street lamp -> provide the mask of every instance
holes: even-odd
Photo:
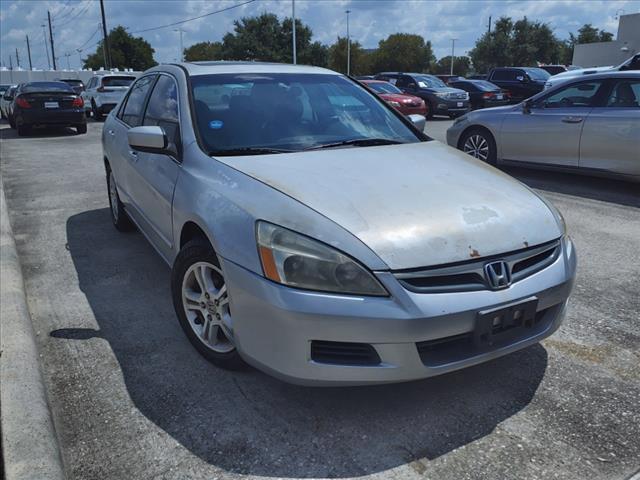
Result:
[[[293,65],[297,64],[296,40],[296,27],[295,4],[295,0],[292,0],[292,39],[293,61]]]
[[[345,12],[347,16],[347,76],[350,75],[350,40],[349,21],[349,15],[351,12],[350,10],[346,10]]]
[[[179,57],[181,62],[184,62],[184,57],[183,40],[183,36],[184,30],[180,28],[178,29],[174,29],[174,32],[179,32],[180,36],[180,57]]]
[[[451,41],[452,41],[451,60],[450,75],[453,75],[454,61],[454,51],[456,38],[452,38]]]

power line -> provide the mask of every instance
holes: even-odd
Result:
[[[129,32],[133,34],[146,32],[160,29],[178,25],[202,18],[219,13],[233,9],[255,2],[257,0],[249,0],[242,3],[211,12],[195,17],[155,27]]]
[[[58,28],[61,28],[67,25],[75,20],[82,15],[85,14],[91,5],[91,1],[88,1],[82,9],[78,11],[75,15],[71,17],[64,22],[58,25],[54,25]]]

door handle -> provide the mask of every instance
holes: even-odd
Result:
[[[129,150],[129,154],[132,159],[132,160],[137,161],[138,159],[138,152],[134,150]]]
[[[574,117],[570,116],[568,117],[564,117],[562,118],[562,122],[567,123],[578,123],[582,122],[583,118],[581,117]]]
[[[115,134],[114,130],[108,130],[108,134],[112,136],[116,135]]]

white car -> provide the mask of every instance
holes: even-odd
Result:
[[[18,85],[11,85],[3,92],[0,98],[0,114],[1,118],[9,118],[9,105],[13,100],[13,96],[16,89]]]
[[[551,76],[546,82],[544,88],[547,89],[559,82],[563,82],[567,80],[586,75],[611,71],[635,71],[640,70],[640,54],[636,54],[618,66],[610,66],[586,68],[575,69]]]
[[[85,90],[81,95],[84,101],[85,111],[90,112],[96,120],[100,120],[113,109],[124,95],[133,81],[136,79],[136,75],[114,73],[96,76],[92,77],[87,85]]]

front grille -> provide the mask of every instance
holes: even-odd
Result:
[[[501,260],[506,262],[511,273],[511,284],[522,280],[552,264],[558,257],[561,251],[559,239],[541,245],[520,250],[502,255],[498,255],[470,261],[461,262],[433,267],[403,270],[399,270],[392,272],[402,285],[408,290],[420,293],[441,293],[467,291],[489,290],[490,288],[484,273],[484,266],[492,261]]]
[[[448,98],[451,99],[455,99],[466,100],[467,98],[467,94],[465,93],[449,93]]]
[[[434,367],[464,360],[479,354],[487,353],[487,350],[480,349],[474,344],[474,332],[470,332],[462,334],[415,343],[423,365]],[[540,334],[549,328],[555,316],[553,313],[562,305],[557,305],[537,312],[532,323],[516,330],[514,334],[492,345],[490,350],[495,350]],[[494,334],[503,333],[494,329]]]
[[[321,363],[338,365],[359,366],[373,366],[381,364],[381,360],[377,352],[370,344],[361,343],[336,342],[315,340],[311,342],[311,359],[316,362]]]

